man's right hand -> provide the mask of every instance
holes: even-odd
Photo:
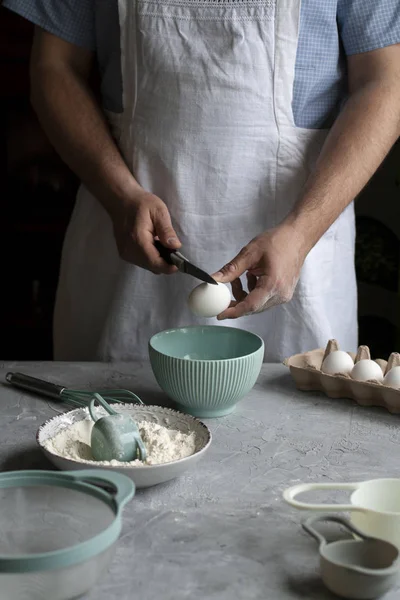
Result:
[[[133,199],[121,204],[111,217],[113,222],[115,238],[120,256],[123,260],[148,270],[156,274],[171,274],[176,272],[177,268],[166,263],[161,257],[154,244],[154,239],[158,238],[165,247],[172,249],[180,248],[181,244],[173,227],[168,209],[164,202],[154,194],[143,191],[135,195]]]
[[[120,256],[125,260],[155,273],[173,273],[178,269],[167,264],[160,256],[154,245],[154,240],[157,236],[163,245],[171,249],[178,249],[181,245],[172,226],[168,209],[160,198],[143,190],[132,176],[112,136],[103,112],[91,90],[89,81],[95,59],[94,53],[70,43],[37,27],[35,33],[31,62],[31,82],[32,102],[45,132],[64,161],[76,174],[111,217]]]

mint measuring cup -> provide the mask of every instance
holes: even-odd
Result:
[[[144,444],[141,438],[139,430],[136,424],[131,417],[124,415],[114,410],[100,394],[95,393],[89,404],[89,413],[94,422],[91,434],[91,449],[93,457],[96,461],[109,461],[116,460],[122,462],[128,462],[138,459],[143,461],[146,460],[147,452]],[[98,417],[95,412],[95,406],[96,400],[109,414],[103,417]]]

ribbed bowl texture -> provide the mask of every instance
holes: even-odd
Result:
[[[178,406],[181,411],[203,418],[224,416],[233,411],[237,403],[246,396],[254,386],[260,373],[264,355],[264,342],[259,336],[244,330],[222,326],[196,326],[163,331],[152,337],[149,343],[149,353],[152,369],[159,386]]]

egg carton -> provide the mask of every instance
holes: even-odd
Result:
[[[400,390],[389,386],[375,380],[364,382],[354,380],[348,374],[340,373],[333,375],[326,374],[321,371],[321,367],[324,360],[331,352],[340,350],[337,340],[329,340],[326,349],[317,349],[301,354],[294,355],[283,362],[289,368],[296,385],[297,389],[304,391],[321,391],[331,398],[350,398],[362,406],[378,406],[386,408],[390,413],[400,413]],[[388,361],[381,359],[374,359],[381,369],[384,376],[393,366],[400,366],[400,354],[394,352],[390,356]],[[356,363],[363,359],[371,359],[370,351],[367,346],[360,346],[357,353],[347,352]]]

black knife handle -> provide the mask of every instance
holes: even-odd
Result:
[[[173,251],[163,246],[160,241],[156,240],[155,239],[154,244],[160,255],[169,265],[173,265],[175,264],[173,260],[171,254],[172,256]]]
[[[186,260],[179,251],[169,249],[165,247],[156,239],[154,242],[156,248],[160,254],[160,255],[167,264],[176,266],[180,271],[184,271],[185,267],[185,262]]]

